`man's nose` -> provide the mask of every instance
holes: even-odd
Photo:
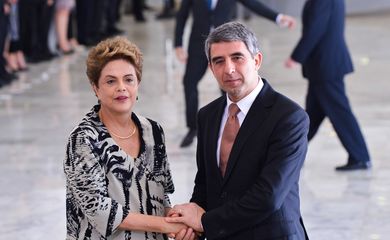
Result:
[[[235,66],[231,61],[227,61],[226,64],[225,68],[225,72],[229,74],[233,74],[235,71]]]

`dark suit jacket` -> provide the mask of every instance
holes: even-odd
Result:
[[[232,20],[235,15],[234,9],[237,1],[239,1],[248,8],[260,15],[261,15],[270,20],[275,21],[277,16],[277,13],[267,7],[260,2],[255,0],[218,0],[216,7],[213,11],[208,10],[207,0],[182,0],[181,5],[176,17],[175,40],[175,46],[182,46],[184,29],[185,25],[191,11],[193,20],[188,52],[191,53],[197,52],[204,55],[204,42],[207,37],[212,26],[216,27]]]
[[[317,81],[327,81],[340,78],[342,76],[353,71],[353,67],[349,52],[344,37],[345,11],[344,0],[308,0],[305,4],[302,16],[303,29],[301,38],[293,52],[291,58],[302,64],[304,77]]]
[[[216,160],[217,142],[223,110],[226,105],[226,97],[222,96],[200,110],[198,116],[197,172],[192,200],[207,211],[202,218],[206,239],[252,240],[270,239],[301,240],[305,239],[305,231],[301,219],[298,182],[301,168],[304,161],[307,149],[307,135],[309,124],[308,116],[303,109],[289,99],[274,91],[265,79],[263,88],[252,105],[238,133],[229,158],[225,178],[221,176]]]

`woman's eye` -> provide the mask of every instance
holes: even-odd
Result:
[[[114,83],[114,80],[110,79],[109,80],[108,79],[106,83],[110,85]]]

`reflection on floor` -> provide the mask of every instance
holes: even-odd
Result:
[[[65,192],[62,164],[67,136],[74,126],[96,101],[85,75],[86,49],[80,49],[77,53],[34,66],[10,86],[0,89],[0,239],[60,240],[65,237]],[[357,71],[347,77],[346,83],[350,100],[367,140],[373,162],[373,170],[339,173],[334,171],[334,166],[346,163],[346,154],[328,121],[323,124],[318,135],[311,143],[301,177],[302,212],[311,239],[320,240],[324,239],[343,240],[390,239],[390,164],[388,152],[390,148],[390,83],[389,79],[390,53],[388,42],[390,35],[390,13],[380,15],[356,16],[347,19],[347,38]],[[174,20],[156,21],[150,17],[147,23],[135,24],[132,19],[124,17],[120,26],[126,30],[128,38],[137,43],[145,54],[144,75],[141,86],[139,100],[135,111],[160,122],[165,129],[168,153],[176,187],[171,201],[178,203],[188,201],[192,190],[195,167],[195,145],[185,149],[178,148],[180,141],[186,132],[184,121],[182,83],[183,66],[176,61],[171,48]],[[300,34],[300,28],[293,31],[279,29],[273,24],[254,16],[248,23],[259,36],[264,54],[264,62],[260,74],[269,80],[272,86],[303,105],[307,82],[301,78],[300,69],[286,70],[282,64],[294,46]],[[216,83],[209,72],[200,84],[201,104],[205,104],[220,94]]]

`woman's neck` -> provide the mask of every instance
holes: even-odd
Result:
[[[111,133],[115,136],[121,139],[127,139],[133,135],[136,129],[135,123],[132,121],[130,113],[120,114],[113,113],[112,111],[108,111],[104,109],[100,109],[98,115],[99,113],[99,117],[102,122],[106,127],[110,133]]]

